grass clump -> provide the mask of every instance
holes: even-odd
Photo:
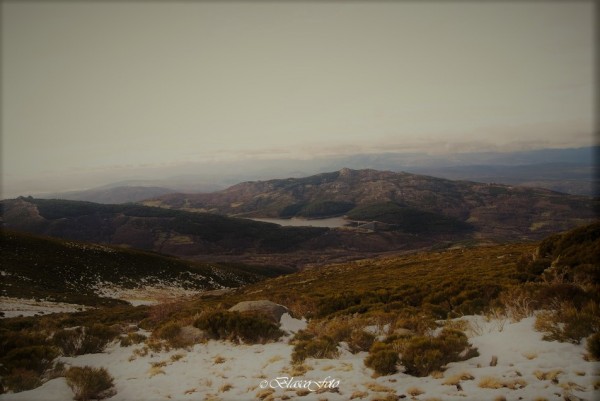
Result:
[[[134,332],[130,332],[125,336],[121,337],[120,343],[121,347],[126,347],[144,342],[147,338],[145,335],[138,333]]]
[[[364,362],[366,366],[374,370],[377,375],[390,375],[395,373],[398,371],[397,366],[400,360],[398,352],[393,347],[391,344],[380,342],[375,342],[371,348],[367,357]]]
[[[427,376],[432,372],[437,370],[441,370],[443,366],[451,362],[465,360],[478,355],[476,349],[471,348],[466,335],[460,331],[451,329],[444,328],[437,337],[431,336],[415,336],[405,340],[400,343],[401,362],[408,374],[420,377]]]
[[[300,363],[307,358],[327,359],[337,357],[339,353],[337,348],[338,344],[334,339],[328,336],[322,336],[318,337],[304,330],[298,332],[293,339],[294,347],[292,355],[292,362],[296,364]]]
[[[252,343],[264,343],[277,340],[285,333],[274,322],[260,315],[248,314],[244,314],[239,312],[221,311],[213,311],[204,314],[193,323],[195,327],[205,331],[208,336],[214,339],[228,340],[237,342]]]
[[[72,367],[67,370],[66,375],[67,384],[71,387],[75,394],[74,399],[78,401],[87,401],[93,399],[99,400],[113,396],[116,393],[114,389],[113,378],[105,368],[95,368],[87,366],[83,367]]]

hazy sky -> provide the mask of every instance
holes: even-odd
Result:
[[[594,2],[557,1],[547,2],[359,2],[192,2],[15,1],[2,3],[2,175],[5,195],[23,183],[90,172],[202,161],[246,158],[293,157],[423,149],[436,152],[463,150],[583,146],[593,144],[594,70]]]

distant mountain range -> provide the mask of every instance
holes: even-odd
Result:
[[[123,203],[136,202],[170,193],[176,192],[175,190],[163,187],[145,186],[134,186],[105,186],[88,190],[64,192],[60,193],[50,193],[37,196],[44,199],[57,199],[70,200],[87,201],[105,204],[118,204]]]
[[[284,266],[288,270],[325,261],[342,261],[422,248],[533,240],[596,220],[598,201],[588,197],[563,194],[544,189],[450,180],[414,174],[372,170],[344,170],[304,177],[240,183],[222,191],[206,194],[168,194],[137,204],[101,204],[89,202],[23,197],[2,201],[2,224],[6,228],[61,238],[123,246],[205,261],[234,261],[264,266]],[[252,221],[247,217],[322,218],[342,215],[359,226],[336,229],[309,227],[283,227],[275,224]]]
[[[406,173],[371,170],[353,170],[345,168],[339,171],[321,174],[303,178],[293,178],[241,183],[222,191],[208,194],[170,194],[142,202],[147,205],[190,211],[216,213],[233,216],[258,217],[296,217],[317,218],[346,215],[354,220],[383,222],[392,225],[392,229],[414,234],[449,232],[466,232],[471,227],[477,235],[497,239],[517,238],[526,239],[540,238],[554,232],[571,228],[595,217],[593,209],[596,202],[586,197],[562,194],[550,190],[450,180]]]
[[[430,175],[442,178],[545,188],[571,194],[600,196],[598,162],[600,154],[600,146],[560,149],[543,149],[513,152],[470,152],[447,154],[429,154],[421,152],[362,154],[343,156],[318,157],[306,160],[294,160],[286,159],[219,162],[199,162],[182,166],[169,166],[145,173],[153,178],[126,180],[82,191],[58,192],[32,195],[37,198],[50,198],[91,201],[101,203],[117,203],[134,202],[158,196],[165,192],[204,193],[220,190],[244,181],[274,179],[284,177],[302,177],[341,169],[345,167],[356,169],[369,169]],[[31,193],[18,193],[14,195],[28,195]],[[135,175],[144,175],[142,170]]]

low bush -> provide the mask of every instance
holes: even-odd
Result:
[[[53,361],[59,354],[55,347],[40,345],[35,346],[28,346],[11,350],[2,359],[2,368],[11,371],[18,369],[21,369],[33,371],[40,375],[46,370],[52,367]]]
[[[144,342],[147,338],[145,335],[134,332],[130,332],[125,336],[121,337],[120,344],[122,347],[126,347]]]
[[[593,359],[598,360],[600,360],[600,332],[597,332],[590,336],[587,340],[587,349]]]
[[[40,374],[32,370],[25,369],[21,368],[17,368],[12,370],[10,374],[6,376],[2,379],[4,386],[8,389],[14,392],[19,392],[33,389],[41,385],[41,379]]]
[[[477,355],[476,349],[470,347],[467,337],[463,332],[452,329],[444,328],[437,337],[431,336],[416,336],[406,339],[400,343],[401,362],[408,374],[420,377],[429,375],[433,371],[440,370],[448,363],[468,359]]]
[[[208,336],[214,339],[218,339],[249,343],[264,343],[279,339],[284,333],[275,323],[263,316],[251,314],[243,314],[239,312],[221,311],[213,311],[204,314],[193,323],[195,327],[205,331]]]
[[[78,401],[87,401],[93,399],[99,400],[110,397],[116,393],[114,389],[113,378],[105,368],[95,368],[86,366],[84,367],[71,367],[66,373],[67,384],[71,387],[75,395],[74,399]]]
[[[367,357],[364,362],[366,366],[372,368],[378,375],[389,375],[397,372],[397,366],[400,360],[398,352],[394,349],[392,345],[388,343],[379,342],[375,342],[371,348]]]
[[[88,327],[79,327],[72,329],[63,329],[55,332],[52,338],[53,344],[60,348],[65,356],[73,356],[91,353],[98,353],[103,352],[107,344],[114,340],[120,335],[120,331],[116,328],[99,323],[95,323]]]
[[[292,361],[294,364],[299,363],[310,357],[320,359],[334,358],[338,356],[339,353],[337,348],[338,344],[334,339],[328,336],[324,336],[318,337],[306,331],[299,331],[296,335],[293,341],[294,345],[292,356]]]
[[[587,337],[593,333],[600,333],[600,307],[596,302],[590,301],[579,309],[569,302],[564,302],[555,306],[555,309],[540,312],[536,318],[535,329],[544,333],[543,339],[549,341],[569,342],[579,344],[582,338]]]

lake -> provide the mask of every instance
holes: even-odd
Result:
[[[277,224],[283,226],[301,226],[324,227],[333,228],[342,227],[351,222],[341,217],[333,217],[335,218],[315,219],[307,219],[293,218],[289,219],[271,218],[249,218],[252,220],[257,221]]]

